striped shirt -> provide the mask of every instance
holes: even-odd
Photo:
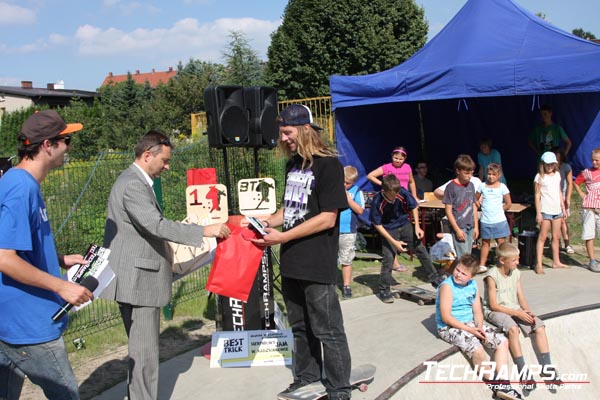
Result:
[[[579,186],[584,182],[586,186],[586,194],[582,204],[582,208],[589,208],[596,209],[600,208],[600,169],[585,169],[579,173],[575,180],[575,184]]]

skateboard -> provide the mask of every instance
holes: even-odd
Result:
[[[319,381],[309,384],[298,389],[293,392],[282,394],[278,394],[277,398],[280,400],[319,400],[327,397],[327,393],[323,383]],[[377,368],[371,364],[364,364],[352,369],[350,377],[350,382],[352,390],[357,389],[364,393],[368,388],[368,384],[372,382]]]
[[[391,291],[394,298],[398,299],[400,298],[409,299],[414,301],[416,300],[417,304],[421,306],[427,304],[435,304],[436,296],[436,292],[429,290],[420,288],[415,286],[403,285],[396,285],[391,287]]]

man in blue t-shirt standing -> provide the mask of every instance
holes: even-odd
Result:
[[[351,359],[336,288],[339,227],[339,212],[349,206],[343,184],[344,180],[343,169],[334,151],[326,146],[319,133],[322,128],[314,123],[310,110],[305,105],[293,104],[282,110],[278,118],[281,150],[290,157],[286,167],[285,190],[282,209],[263,221],[266,226],[267,235],[255,242],[269,246],[281,243],[280,256],[281,286],[295,343],[294,360],[295,380],[282,394],[292,392],[303,386],[323,379],[330,400],[341,400],[350,399],[351,393],[350,379]],[[282,232],[272,228],[283,226]]]
[[[62,333],[67,325],[67,317],[55,322],[50,318],[65,302],[75,305],[80,305],[93,298],[93,294],[84,287],[61,278],[60,266],[68,267],[85,262],[82,255],[61,255],[57,254],[45,204],[40,191],[40,185],[51,170],[62,165],[71,140],[70,134],[83,129],[81,123],[66,124],[55,110],[45,110],[33,114],[24,123],[20,134],[19,163],[0,178],[0,308],[2,312],[2,320],[0,324],[0,398],[19,399],[24,374],[35,384],[39,385],[48,399],[79,399],[78,384],[68,360]]]

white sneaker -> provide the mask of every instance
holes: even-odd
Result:
[[[481,265],[479,268],[478,273],[484,273],[488,271],[488,268],[485,266]]]
[[[570,246],[567,246],[565,250],[566,252],[566,253],[570,254],[574,254],[575,252],[573,248],[569,245]]]

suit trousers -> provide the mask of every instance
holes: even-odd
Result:
[[[125,303],[118,303],[128,338],[129,363],[128,368],[128,400],[156,400],[158,391],[159,355],[160,307],[151,307],[137,306]]]

